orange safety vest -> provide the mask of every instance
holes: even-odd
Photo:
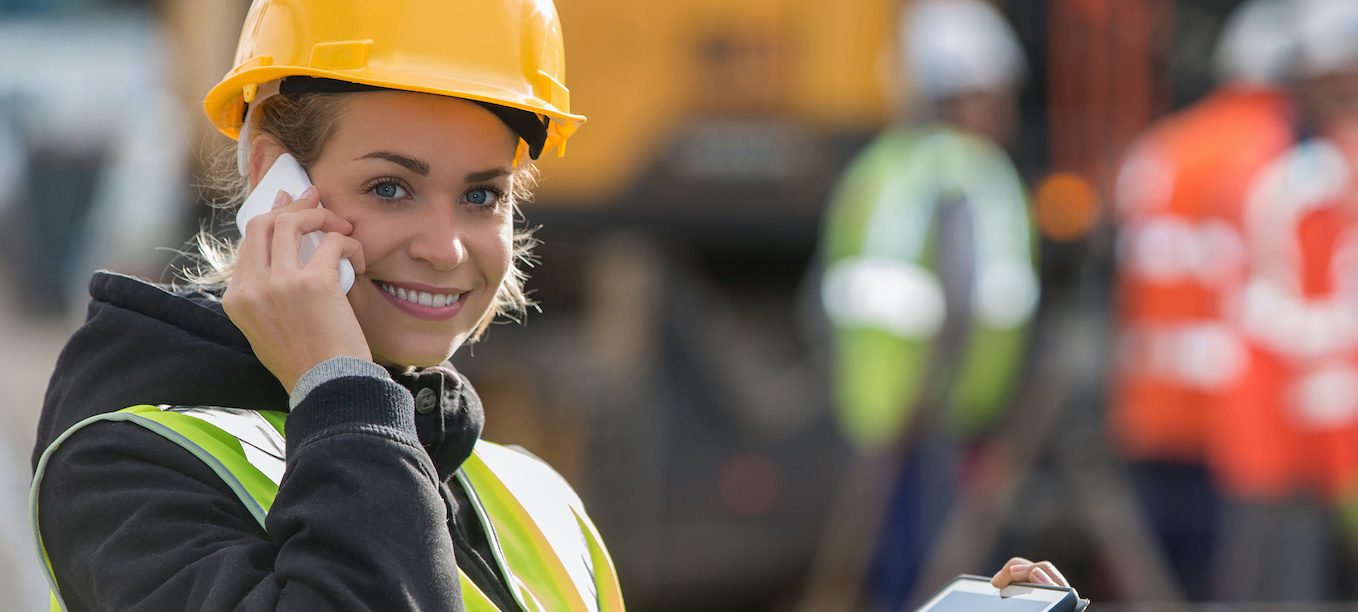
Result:
[[[1358,194],[1347,155],[1327,140],[1317,139],[1298,144],[1260,175],[1248,200],[1244,227],[1252,262],[1249,279],[1239,287],[1233,300],[1232,322],[1245,341],[1250,356],[1245,375],[1239,378],[1213,409],[1210,452],[1212,469],[1224,491],[1236,498],[1269,500],[1303,493],[1337,501],[1358,492],[1358,291],[1358,279],[1351,279],[1358,270],[1358,210],[1352,202]]]
[[[1121,172],[1118,188],[1117,360],[1110,391],[1111,434],[1123,456],[1135,460],[1165,460],[1196,463],[1206,459],[1209,409],[1244,368],[1246,353],[1237,335],[1223,322],[1221,306],[1225,293],[1240,282],[1248,259],[1240,232],[1240,213],[1246,185],[1256,171],[1287,148],[1292,141],[1289,102],[1281,92],[1263,88],[1224,87],[1189,109],[1163,120],[1133,146]]]

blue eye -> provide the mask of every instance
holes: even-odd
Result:
[[[483,188],[475,189],[468,192],[465,197],[467,202],[476,205],[486,205],[495,203],[500,195],[491,189]]]
[[[393,183],[383,183],[375,186],[372,190],[374,194],[381,198],[388,199],[394,199],[404,197],[406,194],[405,189],[400,186]]]

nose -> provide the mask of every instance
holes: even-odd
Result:
[[[466,260],[467,253],[463,231],[456,214],[454,205],[434,205],[428,207],[426,214],[420,215],[408,248],[411,258],[427,262],[438,271],[448,271],[455,268]]]

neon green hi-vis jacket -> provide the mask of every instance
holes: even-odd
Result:
[[[537,458],[522,452],[480,440],[456,476],[469,495],[476,514],[491,541],[494,558],[509,583],[515,602],[524,612],[620,612],[624,609],[616,573],[595,527],[584,512],[582,503],[564,480]],[[128,421],[141,426],[181,446],[214,470],[263,528],[285,470],[284,424],[288,413],[214,407],[141,405],[93,417],[81,422],[51,445],[37,468],[30,507],[36,545],[51,587],[51,611],[66,610],[38,528],[37,490],[41,483],[48,457],[72,433],[99,421]],[[496,606],[465,573],[458,571],[465,608],[473,612],[500,612]]]
[[[950,385],[943,392],[951,423],[966,432],[982,428],[997,418],[1021,361],[1028,327],[1036,308],[1039,288],[1034,263],[1033,233],[1024,187],[1006,153],[988,142],[947,127],[934,126],[890,129],[868,145],[846,171],[830,200],[822,230],[822,301],[833,330],[835,360],[832,376],[837,417],[845,436],[862,449],[886,447],[901,437],[931,371],[950,372]],[[961,333],[949,338],[961,346],[937,347],[949,316],[960,322]],[[932,364],[933,356],[955,354],[953,363]],[[943,219],[962,219],[961,225]]]

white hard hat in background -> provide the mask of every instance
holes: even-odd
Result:
[[[1297,68],[1301,77],[1313,77],[1340,72],[1358,71],[1358,0],[1296,0],[1295,4],[1298,17],[1297,30]]]
[[[1296,5],[1290,0],[1248,0],[1229,15],[1223,25],[1213,53],[1212,65],[1217,80],[1223,82],[1243,82],[1261,84],[1278,84],[1287,81],[1294,69],[1294,55],[1296,48]],[[1345,4],[1350,4],[1351,0],[1340,0]]]
[[[976,0],[914,0],[903,12],[900,26],[901,52],[915,96],[935,101],[970,92],[998,91],[1016,88],[1026,75],[1026,59],[1015,33],[999,12],[987,3]]]

